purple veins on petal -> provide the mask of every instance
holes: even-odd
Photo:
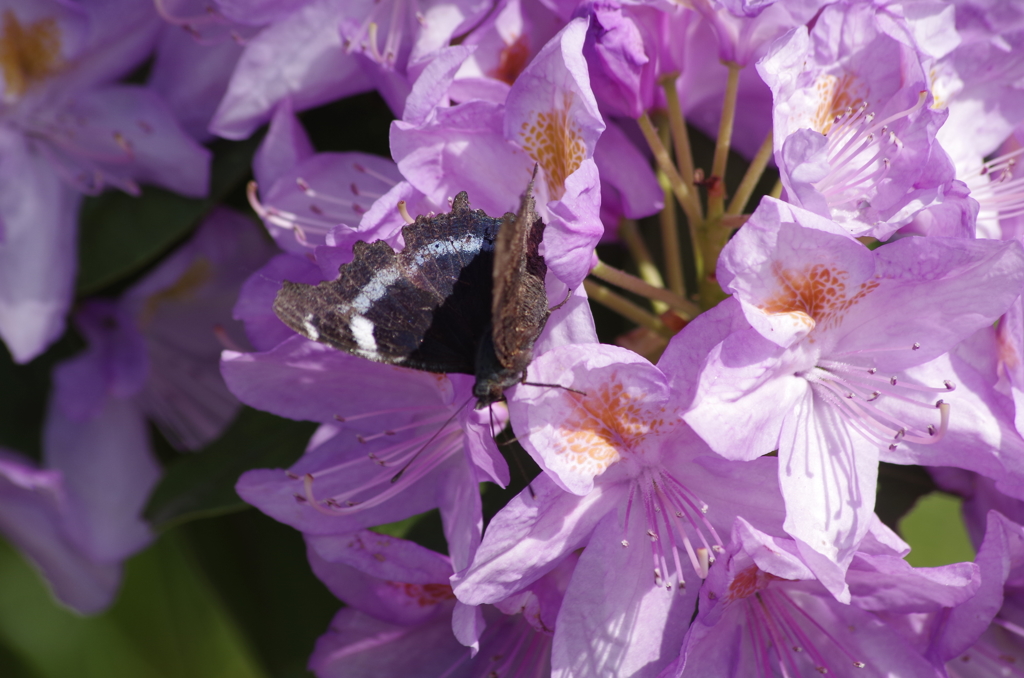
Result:
[[[447,410],[435,416],[368,436],[356,436],[360,443],[370,443],[400,432],[415,430],[414,435],[395,444],[369,451],[366,457],[358,456],[335,465],[304,474],[301,478],[303,491],[295,496],[305,499],[311,507],[327,515],[345,515],[379,505],[399,495],[412,484],[419,481],[454,455],[463,451],[463,430]],[[346,472],[366,464],[368,459],[379,467],[379,471],[364,478],[360,485],[346,486],[343,491],[327,496],[316,497],[315,481]],[[364,414],[355,418],[361,418],[370,415]]]

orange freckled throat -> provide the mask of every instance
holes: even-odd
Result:
[[[776,280],[776,292],[760,306],[767,314],[802,314],[813,320],[816,325],[834,326],[850,308],[856,304],[880,284],[873,280],[862,283],[854,289],[849,289],[847,281],[850,273],[825,264],[818,264],[806,267],[802,270],[783,269],[777,263],[773,270]]]
[[[22,25],[13,11],[8,9],[4,11],[0,31],[0,70],[4,78],[7,97],[20,96],[33,84],[55,72],[60,66],[61,31],[54,18],[45,18],[27,25]]]
[[[552,198],[560,198],[564,190],[565,179],[579,168],[585,157],[585,146],[580,132],[576,125],[569,117],[570,96],[566,95],[567,100],[562,108],[536,113],[531,122],[523,122],[521,136],[523,146],[530,156],[543,168],[547,181],[547,187]]]
[[[455,598],[451,585],[438,583],[434,584],[415,584],[399,582],[388,582],[389,585],[399,590],[411,600],[421,607],[428,607]]]

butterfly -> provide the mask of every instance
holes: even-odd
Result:
[[[405,247],[397,253],[384,241],[355,243],[352,262],[340,266],[337,279],[310,285],[285,281],[275,300],[274,311],[285,324],[310,339],[374,361],[440,373],[464,373],[476,376],[473,392],[479,409],[503,399],[504,389],[524,381],[534,344],[550,316],[544,280],[547,268],[539,249],[545,226],[536,213],[532,178],[517,211],[496,219],[471,208],[467,192],[456,194],[449,213],[420,217],[402,229]]]

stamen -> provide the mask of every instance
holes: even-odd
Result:
[[[247,198],[251,207],[261,219],[282,228],[289,229],[293,231],[298,242],[306,246],[312,246],[302,228],[296,223],[300,218],[296,215],[280,211],[275,208],[263,205],[258,198],[258,187],[256,181],[251,181],[247,184],[246,191]]]
[[[879,121],[874,120],[874,114],[865,114],[867,103],[862,103],[856,111],[849,107],[844,114],[837,117],[827,135],[829,142],[829,173],[814,184],[832,208],[855,202],[863,209],[870,203],[864,198],[867,191],[886,178],[891,167],[890,154],[899,154],[905,145],[895,132],[889,128],[890,123],[907,117],[923,107],[927,93],[922,91],[914,105]],[[873,154],[868,150],[875,145]]]
[[[227,333],[223,325],[219,324],[215,324],[213,328],[213,334],[218,341],[225,349],[240,352],[245,352],[245,349],[237,344]]]
[[[877,376],[877,370],[839,361],[825,360],[819,362],[818,366],[801,374],[807,379],[817,395],[837,408],[849,425],[871,441],[894,450],[900,441],[929,444],[941,440],[948,427],[949,407],[939,402],[933,405],[911,395],[955,390],[955,383],[944,379],[942,387],[929,387],[901,381],[897,374],[886,378]],[[938,408],[940,412],[940,425],[927,424],[915,429],[911,422],[904,421],[880,406],[887,401],[880,398],[883,394],[887,398],[926,409]],[[867,389],[876,385],[885,387]]]
[[[434,406],[423,406],[421,407],[405,407],[387,410],[378,410],[355,415],[344,416],[340,415],[333,415],[334,419],[339,422],[346,423],[368,418],[401,412],[412,412],[432,410],[437,408]]]

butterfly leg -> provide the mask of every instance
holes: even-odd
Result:
[[[565,298],[559,303],[553,307],[548,310],[549,314],[563,307],[568,301],[571,298],[573,290],[569,289],[566,294]]]

